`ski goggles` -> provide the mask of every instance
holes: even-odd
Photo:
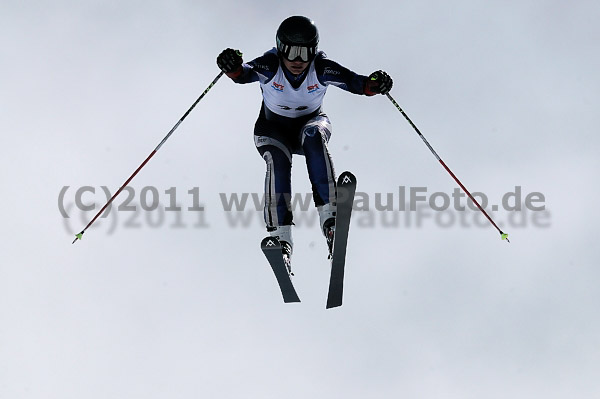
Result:
[[[316,47],[297,46],[291,45],[287,45],[277,40],[277,45],[278,50],[283,57],[290,61],[295,61],[299,59],[304,62],[307,62],[313,59],[316,53]]]

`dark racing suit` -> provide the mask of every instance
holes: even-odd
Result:
[[[237,83],[249,83],[259,81],[263,96],[263,101],[254,130],[255,145],[266,163],[267,168],[265,182],[265,202],[264,215],[267,228],[291,225],[293,217],[291,210],[291,178],[292,154],[304,155],[312,188],[315,205],[319,208],[327,204],[335,205],[335,173],[328,147],[328,142],[331,136],[331,125],[327,116],[322,110],[322,100],[328,86],[332,85],[355,94],[375,94],[365,92],[365,84],[367,76],[359,75],[333,61],[327,59],[325,53],[319,52],[303,73],[297,76],[289,72],[280,60],[275,48],[261,56],[243,65],[242,73],[233,80]]]

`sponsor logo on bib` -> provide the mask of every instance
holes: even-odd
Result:
[[[280,92],[283,92],[284,88],[284,85],[273,82],[271,87]]]

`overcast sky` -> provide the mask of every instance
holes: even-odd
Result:
[[[600,7],[596,1],[464,1],[300,2],[261,1],[252,3],[187,1],[51,2],[7,0],[0,5],[0,125],[3,129],[0,162],[2,239],[0,243],[0,397],[5,398],[351,398],[597,398],[600,394],[599,254],[596,248],[599,148],[600,56],[598,50]],[[330,147],[337,171],[352,170],[371,210],[356,210],[350,233],[343,307],[325,311],[329,272],[326,245],[317,227],[315,208],[296,213],[294,283],[303,303],[285,305],[259,244],[266,233],[259,211],[226,212],[221,199],[244,193],[262,194],[265,167],[253,144],[252,131],[261,100],[258,84],[239,86],[223,77],[131,184],[133,212],[113,212],[89,229],[81,242],[70,242],[96,212],[79,211],[74,201],[79,187],[93,186],[97,194],[85,193],[82,202],[104,204],[103,186],[113,193],[153,149],[219,72],[214,59],[226,46],[240,49],[248,61],[273,47],[278,23],[295,13],[312,17],[320,30],[320,47],[330,58],[364,76],[380,68],[394,77],[393,95],[451,169],[470,190],[485,193],[498,210],[491,213],[511,237],[510,245],[476,212],[436,212],[425,206],[418,212],[376,211],[375,195],[391,193],[396,207],[401,190],[425,186],[427,193],[451,196],[456,185],[387,98],[356,96],[331,86],[323,105],[334,126]],[[518,188],[523,195],[542,193],[544,211],[502,209],[502,197]],[[311,191],[303,158],[294,158],[293,189],[300,194]],[[142,210],[142,191],[150,200],[155,187],[160,205],[155,212]],[[180,212],[164,210],[173,200],[183,208]],[[126,192],[115,203],[124,207]],[[205,211],[193,211],[194,201]]]

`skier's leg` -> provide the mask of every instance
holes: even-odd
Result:
[[[335,172],[330,154],[328,148],[328,144],[331,134],[331,125],[326,115],[322,114],[310,120],[302,129],[302,147],[306,160],[309,177],[312,185],[314,202],[319,212],[321,229],[326,236],[333,227],[333,223],[336,209],[335,198],[336,194],[335,185]]]
[[[284,262],[289,274],[293,275],[291,268],[291,258],[293,250],[292,228],[292,216],[291,207],[289,203],[291,196],[291,162],[284,150],[278,147],[271,145],[263,145],[259,146],[257,141],[257,147],[266,163],[264,216],[267,230],[271,236],[277,238],[281,245]]]
[[[291,257],[293,246],[291,230],[293,216],[291,210],[291,178],[292,152],[289,140],[285,139],[289,137],[289,128],[278,122],[267,120],[263,104],[254,128],[254,139],[257,149],[266,162],[264,218],[267,230],[272,237],[276,237],[281,243],[283,258],[289,273],[291,274]]]
[[[285,127],[280,124],[266,119],[264,106],[262,107],[254,128],[254,141],[257,149],[266,164],[266,171],[264,192],[265,196],[264,218],[268,231],[275,227],[292,225],[292,215],[289,204],[291,197],[291,178],[292,152],[289,144],[286,140]]]
[[[291,162],[286,154],[279,148],[269,145],[258,146],[258,149],[266,163],[265,186],[264,184],[265,198],[264,216],[267,227],[274,227],[291,225],[293,217],[289,204],[291,196]]]

